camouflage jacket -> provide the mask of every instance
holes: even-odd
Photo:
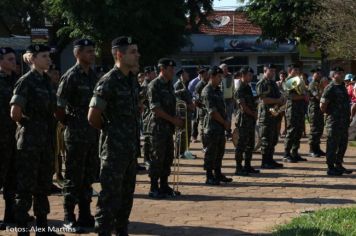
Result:
[[[192,104],[192,96],[190,92],[182,80],[178,80],[174,85],[175,94],[177,99],[184,101],[187,105]],[[187,111],[187,115],[188,119],[191,119],[192,117],[192,112],[188,110]]]
[[[256,86],[256,91],[257,95],[260,99],[265,98],[273,98],[277,99],[281,97],[281,94],[279,89],[275,81],[268,79],[264,78],[259,81],[258,82]],[[259,122],[268,122],[268,120],[275,119],[269,111],[269,109],[274,107],[276,105],[267,104],[263,104],[263,102],[262,101],[259,105]]]
[[[53,115],[56,103],[56,99],[53,94],[49,76],[45,72],[42,76],[37,70],[31,70],[23,76],[16,82],[12,98],[10,102],[11,105],[17,105],[22,108],[23,118],[19,123],[16,132],[17,148],[25,150],[35,150],[47,148],[52,146],[55,129],[53,126]]]
[[[256,111],[257,109],[255,99],[253,95],[252,90],[249,84],[241,83],[234,95],[237,104],[245,103],[250,110],[252,111]],[[237,117],[236,122],[239,126],[250,125],[254,125],[255,123],[255,118],[243,112],[242,109],[238,109]]]
[[[97,143],[97,131],[89,125],[87,118],[88,108],[90,100],[93,94],[93,92],[97,79],[94,71],[90,69],[88,74],[85,73],[79,64],[77,64],[71,68],[62,76],[57,92],[57,106],[65,109],[66,114],[65,121],[66,128],[64,134],[64,140],[70,142]]]

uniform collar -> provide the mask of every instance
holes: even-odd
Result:
[[[133,75],[134,74],[130,71],[128,75],[126,77],[121,70],[119,70],[121,69],[116,66],[118,65],[114,65],[113,70],[114,68],[114,71],[118,74],[119,78],[131,78]]]

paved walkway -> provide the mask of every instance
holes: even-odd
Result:
[[[248,177],[233,177],[233,183],[214,187],[204,185],[205,174],[202,168],[203,154],[200,150],[201,143],[192,145],[192,151],[200,157],[195,160],[181,160],[181,183],[180,190],[183,195],[174,199],[166,200],[152,200],[147,197],[149,182],[147,174],[138,174],[134,205],[131,217],[130,231],[131,235],[189,235],[193,236],[200,235],[208,236],[213,235],[268,235],[276,225],[288,222],[291,218],[309,211],[325,208],[355,206],[356,200],[356,174],[339,177],[326,177],[325,158],[308,158],[308,163],[286,164],[284,169],[274,170],[263,170],[261,174]],[[52,212],[49,216],[50,224],[60,226],[63,217],[62,202],[62,196],[50,196]],[[234,173],[235,163],[232,143],[228,142],[222,171],[231,177]],[[356,148],[349,146],[345,160],[345,166],[352,169],[356,170]],[[308,149],[307,140],[303,138],[301,148],[301,154],[306,157]],[[276,159],[281,161],[283,146],[281,139],[276,151]],[[253,166],[259,166],[261,162],[261,155],[257,152],[254,156]],[[0,217],[2,218],[4,204],[1,200],[0,207]],[[16,234],[2,231],[0,235],[14,235]],[[96,196],[91,208],[94,212],[96,200]],[[325,139],[321,148],[325,150]],[[98,186],[94,187],[99,190]]]

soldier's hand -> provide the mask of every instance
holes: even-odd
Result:
[[[178,117],[174,117],[173,120],[173,124],[178,127],[181,128],[183,128],[184,124],[184,120],[183,120]]]

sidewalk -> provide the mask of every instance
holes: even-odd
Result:
[[[295,216],[322,208],[356,205],[356,173],[339,177],[327,177],[326,172],[325,158],[308,158],[308,162],[296,163],[286,163],[284,169],[274,170],[262,170],[262,174],[245,177],[232,176],[235,170],[234,151],[232,143],[228,142],[226,146],[226,152],[223,164],[223,172],[234,179],[233,183],[215,187],[205,186],[205,174],[202,167],[204,154],[200,151],[201,143],[193,144],[192,151],[200,157],[195,160],[181,160],[180,190],[183,195],[174,199],[164,200],[152,200],[147,197],[149,189],[149,180],[146,173],[138,174],[134,205],[131,217],[131,223],[129,229],[130,235],[177,235],[206,236],[215,235],[219,236],[236,235],[268,235],[276,224],[281,224],[287,222]],[[50,224],[60,227],[63,219],[62,196],[50,196],[51,205]],[[345,159],[345,167],[356,170],[356,147],[349,147]],[[283,138],[279,143],[276,150],[276,160],[281,160],[283,153]],[[300,153],[306,158],[308,149],[307,140],[303,138]],[[261,162],[261,155],[257,152],[254,156],[253,166],[259,166]],[[0,201],[0,214],[1,220],[4,209],[4,202]],[[6,232],[0,231],[0,235],[16,235]],[[95,197],[92,206],[94,212],[97,198]],[[325,140],[323,140],[321,149],[325,150]],[[94,188],[99,191],[97,184]],[[96,235],[92,233],[86,235]]]

